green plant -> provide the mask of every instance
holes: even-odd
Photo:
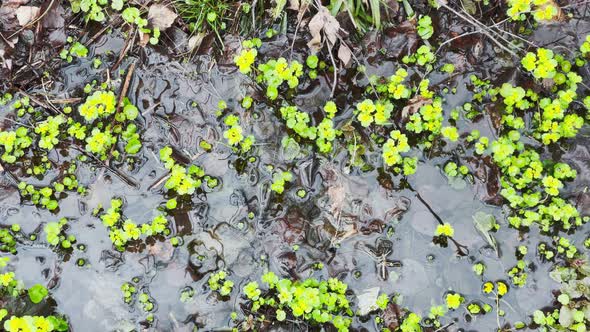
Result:
[[[406,64],[410,64],[417,63],[418,65],[426,67],[428,71],[432,70],[432,63],[434,63],[436,59],[435,55],[432,51],[431,46],[426,45],[422,45],[417,49],[415,54],[407,55],[402,58],[402,62]]]
[[[299,84],[299,78],[303,73],[303,66],[298,61],[294,60],[289,62],[283,57],[276,59],[272,59],[263,64],[258,65],[258,70],[262,73],[257,77],[257,81],[267,84],[266,95],[270,100],[275,100],[278,96],[278,90],[285,81],[290,89],[296,88]]]
[[[236,148],[235,151],[239,147],[241,152],[245,153],[250,151],[255,141],[254,135],[250,135],[246,137],[242,135],[243,130],[239,123],[239,119],[236,115],[230,114],[224,120],[224,124],[228,126],[229,128],[223,132],[224,138],[228,139],[228,144],[232,147]]]
[[[215,1],[217,0],[182,0],[175,2],[175,6],[183,20],[188,23],[191,32],[203,32],[209,29],[214,31],[218,36],[220,31],[225,29],[227,24],[236,18],[231,16],[233,13],[237,17],[238,11],[234,13],[230,10],[234,2],[226,0]],[[244,6],[247,4],[242,4],[240,5]]]
[[[403,134],[398,130],[395,130],[390,133],[390,137],[383,146],[383,150],[382,154],[385,164],[389,166],[401,165],[404,159],[401,155],[401,153],[409,152],[410,148],[407,136]]]
[[[231,292],[234,285],[233,281],[226,279],[228,275],[225,271],[221,270],[211,275],[208,281],[208,284],[211,290],[215,291],[219,291],[219,294],[223,296],[228,296]]]
[[[439,224],[436,229],[435,234],[435,236],[440,236],[453,237],[454,235],[454,230],[451,224],[447,223],[443,223],[445,224]]]
[[[67,236],[63,231],[64,226],[68,223],[66,218],[62,218],[57,222],[50,222],[45,225],[44,230],[46,234],[46,239],[48,243],[54,246],[61,244],[62,248],[66,249],[70,248],[73,242],[75,242],[75,237],[71,236]]]
[[[381,125],[389,124],[391,113],[393,109],[393,105],[388,101],[378,101],[374,102],[369,99],[364,99],[361,103],[357,103],[355,113],[357,114],[357,118],[360,122],[363,127],[368,127],[373,123]]]
[[[45,331],[49,332],[54,331],[68,331],[69,329],[67,322],[63,319],[55,316],[49,316],[45,317],[41,316],[24,316],[20,317],[12,316],[4,322],[4,329],[8,332],[35,331]]]
[[[448,293],[446,296],[446,303],[448,308],[451,309],[457,309],[464,301],[464,299],[460,294],[456,293]]]
[[[262,281],[268,288],[264,290],[260,289],[256,281],[246,284],[243,289],[244,296],[249,300],[252,312],[273,315],[277,320],[282,321],[288,317],[295,320],[302,320],[314,325],[330,323],[339,331],[347,331],[352,319],[348,317],[352,315],[346,295],[347,285],[337,279],[332,278],[327,281],[320,281],[311,278],[301,281],[292,281],[288,279],[280,279],[271,271],[262,276]]]
[[[166,169],[170,170],[170,175],[165,184],[166,189],[174,191],[179,195],[190,195],[194,193],[196,189],[200,187],[202,183],[202,179],[205,177],[205,173],[203,169],[196,165],[190,165],[188,169],[180,165],[178,165],[172,157],[172,148],[168,147],[165,147],[160,150],[160,159],[164,164]]]
[[[112,242],[118,250],[124,250],[128,242],[139,240],[142,235],[151,236],[167,233],[168,220],[164,215],[160,214],[153,218],[151,222],[138,225],[130,219],[125,219],[123,216],[121,211],[123,203],[121,199],[116,198],[111,200],[111,206],[100,217],[104,226],[108,228],[109,232],[109,236]],[[97,215],[101,209],[99,207],[94,214]]]
[[[558,64],[557,60],[554,59],[554,55],[553,51],[548,49],[542,48],[538,48],[536,54],[529,51],[521,61],[522,65],[527,71],[532,72],[535,77],[540,79],[549,78],[554,78],[556,74],[556,68]]]
[[[36,284],[27,290],[29,298],[31,302],[36,304],[41,302],[44,298],[46,298],[48,294],[48,290],[45,286],[38,284]]]
[[[74,42],[69,48],[64,48],[60,53],[60,58],[67,61],[68,63],[72,62],[74,58],[83,58],[87,57],[88,53],[88,49],[82,44],[78,42]],[[70,38],[67,39],[70,40]]]
[[[384,2],[377,0],[331,0],[328,6],[331,15],[335,16],[339,13],[346,13],[346,16],[351,19],[356,29],[362,32],[368,30],[372,27],[379,29],[381,28],[384,21],[382,18],[382,13],[388,13],[389,6]]]
[[[310,126],[310,117],[308,113],[301,112],[297,110],[296,106],[284,106],[280,108],[280,113],[288,128],[293,130],[297,134],[303,138],[313,140],[316,138],[317,130],[314,126]]]
[[[282,194],[284,190],[284,187],[287,182],[291,182],[293,179],[293,174],[287,171],[276,171],[273,175],[273,181],[271,185],[271,190],[275,191],[278,194]]]
[[[78,111],[84,118],[87,122],[91,122],[99,118],[103,118],[108,116],[114,114],[116,110],[116,98],[115,94],[111,91],[96,91],[91,95],[86,98],[85,102],[78,107]]]
[[[559,10],[553,2],[549,0],[507,0],[508,6],[507,14],[512,20],[521,21],[526,20],[526,14],[533,14],[534,19],[537,21],[551,20],[559,14]]]
[[[427,16],[422,16],[418,21],[418,25],[417,30],[418,34],[422,39],[426,40],[433,36],[434,30],[432,26],[432,21],[431,17],[426,15]]]
[[[4,152],[3,153],[1,159],[6,162],[11,164],[16,162],[18,158],[22,157],[24,154],[26,149],[32,145],[33,139],[29,135],[29,130],[25,127],[19,127],[14,131],[0,131],[0,147],[2,147]]]

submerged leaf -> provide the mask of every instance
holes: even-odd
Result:
[[[494,248],[498,255],[499,255],[497,244],[495,239],[490,233],[494,228],[496,224],[495,218],[493,215],[484,213],[485,212],[477,211],[473,217],[473,220],[475,227],[480,233],[483,237],[488,243],[488,244]]]

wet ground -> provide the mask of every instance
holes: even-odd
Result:
[[[61,203],[57,215],[23,202],[16,188],[5,183],[0,194],[0,219],[3,226],[19,222],[25,235],[40,231],[40,226],[63,217],[70,219],[68,232],[87,248],[69,253],[53,249],[41,240],[20,242],[10,264],[26,285],[40,283],[48,286],[57,312],[67,315],[72,331],[101,331],[142,329],[147,314],[135,303],[125,304],[120,287],[127,281],[148,292],[155,303],[155,323],[148,329],[160,331],[219,330],[232,326],[230,312],[241,310],[238,292],[246,282],[259,279],[266,269],[291,278],[339,277],[356,296],[375,287],[386,294],[400,294],[401,305],[426,317],[432,304],[443,304],[447,290],[459,291],[467,300],[494,305],[495,300],[481,294],[482,279],[471,271],[474,262],[486,263],[486,280],[507,280],[506,271],[516,264],[514,252],[518,244],[530,247],[526,259],[533,264],[526,287],[512,288],[499,304],[506,314],[498,320],[495,314],[472,316],[463,309],[447,314],[456,322],[448,330],[493,331],[503,322],[527,321],[534,310],[552,305],[552,290],[559,286],[548,277],[553,263],[542,262],[534,251],[539,242],[551,240],[534,229],[525,234],[506,227],[505,208],[483,202],[492,195],[485,179],[451,183],[441,169],[448,159],[462,160],[461,147],[444,147],[429,156],[420,155],[417,173],[407,178],[385,176],[381,168],[363,172],[351,166],[344,147],[330,155],[322,155],[302,145],[299,151],[285,151],[281,144],[285,128],[264,102],[257,103],[246,127],[257,136],[257,159],[243,162],[224,144],[223,133],[215,113],[218,101],[222,99],[235,106],[253,87],[252,82],[229,64],[231,56],[197,55],[188,62],[170,55],[164,47],[148,47],[131,53],[121,64],[120,69],[136,64],[128,95],[140,111],[141,136],[144,148],[131,167],[128,162],[111,165],[119,174],[92,163],[79,163],[78,178],[89,189],[87,197],[71,193]],[[150,220],[168,197],[159,180],[167,173],[157,157],[159,149],[168,144],[221,181],[218,188],[194,195],[191,202],[181,203],[174,213],[173,233],[183,238],[178,248],[159,238],[121,253],[113,248],[105,227],[91,212],[99,203],[107,207],[112,196],[124,198],[124,215],[138,222]],[[501,82],[513,76],[514,66],[508,58],[497,57],[483,37],[443,51],[443,58],[455,63],[458,74],[431,76],[431,84],[458,88],[456,93],[446,95],[445,111],[471,100],[470,73]],[[31,88],[29,94],[45,94],[60,98],[80,97],[87,82],[105,80],[105,69],[113,65],[126,41],[115,32],[89,45],[90,57],[59,66],[46,88]],[[553,156],[570,161],[580,173],[577,180],[566,188],[574,200],[590,183],[587,128]],[[571,48],[590,28],[584,17],[567,23],[539,28],[529,40],[542,46],[554,42]],[[364,62],[368,74],[392,75],[396,68],[387,52],[396,52],[397,34],[371,49],[372,38],[367,36]],[[320,108],[330,98],[331,75],[324,75],[314,84],[305,84],[293,101],[302,110]],[[341,76],[335,99],[346,106],[335,122],[351,117],[353,104],[361,94],[348,86],[367,84],[364,76],[351,69]],[[225,268],[236,285],[229,300],[221,299],[206,286],[211,271]],[[474,225],[473,216],[480,211],[494,215],[502,227],[495,235],[498,249],[491,247]],[[269,164],[292,172],[296,179],[281,197],[270,193]],[[452,222],[462,255],[452,242],[445,248],[431,242],[439,219]],[[488,115],[474,123],[465,121],[457,126],[494,135]],[[64,145],[49,155],[58,164],[71,160],[78,154]],[[260,51],[275,55],[288,47],[288,40],[278,37]],[[372,331],[378,329],[373,320],[356,318],[352,327]],[[590,230],[588,224],[571,237],[579,247]],[[19,174],[30,183],[49,184],[57,173],[51,171],[41,181]],[[214,143],[212,152],[204,152],[198,145],[203,139]],[[92,69],[91,57],[100,57],[104,64],[100,69]],[[182,292],[192,289],[195,295],[181,302]],[[118,70],[109,73],[112,80],[124,80]],[[299,187],[309,191],[305,199],[295,195]],[[322,262],[325,268],[315,271],[313,263]],[[86,259],[87,266],[77,266],[78,258]],[[2,118],[10,112],[8,107],[2,107]]]

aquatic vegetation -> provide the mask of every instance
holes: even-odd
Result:
[[[73,174],[77,168],[73,163],[68,170],[68,171],[60,181],[54,181],[53,188],[46,186],[39,189],[32,185],[22,181],[18,184],[18,188],[20,191],[22,197],[29,200],[34,204],[45,208],[51,211],[56,210],[59,206],[58,200],[62,197],[61,193],[67,189],[69,191],[76,191],[81,194],[86,193],[86,188],[78,183],[77,177]]]
[[[534,19],[537,21],[547,21],[552,19],[558,15],[559,11],[553,1],[547,0],[508,0],[508,9],[506,13],[512,20],[521,21],[525,20],[527,16],[526,14],[533,14]]]
[[[553,51],[548,49],[542,48],[538,48],[536,54],[529,51],[521,61],[524,68],[528,71],[533,73],[534,77],[541,79],[550,78],[555,77],[556,73],[556,68],[558,64],[557,60],[554,59],[554,55]]]
[[[170,174],[165,183],[165,188],[169,190],[174,191],[179,195],[190,195],[194,193],[196,189],[202,185],[205,174],[204,170],[200,167],[196,165],[191,165],[187,168],[177,164],[175,160],[172,157],[172,148],[167,146],[160,150],[160,159],[164,164],[166,169],[170,170]]]
[[[412,64],[416,63],[420,66],[426,67],[428,71],[432,70],[432,63],[435,63],[436,57],[432,50],[431,46],[425,45],[421,45],[416,51],[416,53],[409,55],[407,55],[402,58],[402,62],[406,64]]]
[[[48,291],[46,287],[42,285],[38,284],[31,286],[27,291],[28,295],[32,303],[39,303],[48,296]]]
[[[453,237],[454,235],[454,230],[451,224],[447,223],[445,223],[437,226],[435,233],[436,236],[440,236]]]
[[[390,166],[399,165],[405,162],[406,157],[402,157],[401,154],[410,151],[410,147],[408,143],[408,139],[406,135],[402,134],[399,130],[395,130],[390,133],[390,138],[384,143],[383,148],[383,159],[386,165]]]
[[[587,57],[587,56],[590,52],[590,35],[587,35],[584,41],[580,47],[580,51],[583,57]]]
[[[41,316],[24,316],[20,317],[12,316],[4,321],[4,329],[8,332],[33,331],[45,331],[49,332],[54,331],[68,331],[69,329],[67,322],[60,318],[53,316],[49,316],[45,317]]]
[[[79,42],[73,42],[69,48],[64,48],[60,53],[60,58],[67,61],[68,63],[72,62],[74,58],[83,58],[87,57],[88,53],[88,49],[82,44]],[[68,36],[68,42],[72,42],[72,38]]]
[[[87,97],[85,102],[78,107],[78,111],[81,116],[83,116],[86,121],[91,122],[99,118],[106,117],[115,113],[116,109],[116,98],[115,94],[111,91],[95,91],[93,94]]]
[[[456,293],[450,293],[446,295],[446,303],[448,308],[451,309],[458,309],[460,305],[464,302],[464,299],[460,294]]]
[[[271,315],[280,322],[286,319],[302,320],[311,324],[321,324],[330,323],[339,331],[347,331],[352,321],[350,317],[352,314],[346,294],[347,285],[334,278],[324,281],[319,281],[312,278],[301,281],[292,281],[288,279],[281,279],[272,272],[268,272],[262,276],[262,283],[266,285],[265,289],[261,289],[255,280],[245,285],[242,291],[245,297],[249,300],[252,312]]]
[[[102,131],[98,128],[94,128],[86,139],[86,150],[93,153],[100,155],[102,159],[106,159],[106,155],[110,150],[112,146],[116,143],[116,138],[112,136],[112,132],[108,129]]]
[[[282,194],[284,190],[284,187],[287,182],[291,182],[293,179],[293,174],[287,171],[283,171],[277,170],[279,171],[274,172],[272,178],[271,190],[272,190],[278,194]]]
[[[411,115],[407,124],[406,125],[406,129],[417,134],[428,133],[427,140],[431,141],[441,132],[443,117],[442,101],[440,98],[436,98],[430,103],[419,108],[419,111]]]
[[[303,66],[298,61],[294,60],[289,62],[283,57],[276,59],[272,59],[262,64],[258,64],[258,70],[262,73],[257,76],[257,81],[267,84],[266,95],[270,100],[275,100],[278,96],[279,91],[278,90],[285,81],[290,89],[296,88],[299,84],[299,78],[303,73]]]
[[[109,231],[109,236],[113,244],[118,250],[123,251],[128,242],[139,240],[142,235],[151,236],[169,233],[168,226],[168,221],[165,215],[159,214],[153,218],[151,222],[138,225],[130,219],[123,218],[122,209],[123,201],[117,198],[111,199],[111,206],[99,216],[103,224]],[[96,216],[103,210],[100,206],[94,210],[93,214]]]
[[[221,270],[213,274],[209,277],[208,284],[210,289],[214,291],[218,291],[221,296],[226,296],[230,295],[234,285],[233,281],[227,279],[228,275],[226,271]]]
[[[383,102],[379,101],[375,102],[369,99],[365,99],[365,100],[357,104],[355,112],[357,114],[357,118],[360,122],[363,127],[367,127],[374,123],[378,125],[385,125],[389,123],[393,109],[393,105],[388,101]]]
[[[67,218],[62,218],[57,222],[50,222],[45,225],[44,230],[46,234],[46,239],[48,243],[54,246],[60,245],[64,249],[69,249],[76,240],[75,236],[71,235],[67,236],[64,231],[64,227],[68,222]]]
[[[249,135],[245,138],[242,134],[243,130],[239,123],[239,118],[235,115],[231,114],[226,116],[224,120],[224,124],[230,127],[222,133],[227,140],[229,145],[236,148],[234,151],[236,151],[239,146],[239,151],[246,153],[250,151],[255,141],[254,135]]]
[[[426,40],[433,36],[434,30],[432,26],[432,21],[431,17],[426,15],[427,16],[423,16],[418,19],[418,25],[417,30],[418,34],[422,39]]]
[[[282,117],[286,122],[287,127],[293,130],[297,134],[303,138],[312,140],[316,138],[317,130],[314,126],[310,126],[310,117],[308,113],[301,112],[297,110],[296,106],[284,106],[280,108],[280,113]]]
[[[26,149],[32,145],[33,139],[29,135],[29,130],[25,127],[19,127],[14,131],[0,131],[0,145],[3,149],[2,160],[8,163],[15,163],[18,159],[24,155]]]
[[[318,125],[317,128],[317,133],[316,144],[320,152],[325,153],[331,152],[333,147],[332,142],[335,140],[338,133],[334,128],[334,122],[328,118],[324,118]]]
[[[256,48],[244,48],[239,55],[237,55],[234,59],[235,64],[237,65],[241,73],[245,74],[249,74],[252,70],[252,66],[254,63],[258,54]]]

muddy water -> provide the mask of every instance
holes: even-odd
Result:
[[[137,303],[125,304],[120,288],[123,283],[133,281],[137,288],[148,293],[155,304],[155,321],[150,329],[161,331],[214,330],[231,326],[230,312],[240,311],[238,290],[249,281],[259,279],[266,269],[294,278],[319,277],[340,277],[356,296],[374,287],[387,294],[398,293],[402,305],[426,317],[432,305],[443,304],[446,291],[458,291],[468,300],[495,306],[495,300],[481,294],[482,279],[472,272],[473,263],[485,262],[488,280],[506,280],[506,271],[517,263],[513,253],[518,245],[528,245],[529,253],[525,258],[534,265],[525,288],[512,287],[500,304],[506,315],[497,319],[495,311],[484,316],[471,316],[463,309],[447,314],[456,321],[449,329],[492,331],[505,321],[526,321],[533,311],[551,304],[556,285],[547,275],[552,266],[539,260],[534,252],[539,241],[548,241],[534,230],[524,235],[507,227],[504,209],[481,202],[486,183],[451,183],[440,169],[450,157],[461,158],[460,149],[447,149],[430,156],[421,156],[417,172],[403,184],[398,177],[384,182],[379,168],[365,173],[349,167],[345,150],[324,157],[303,146],[294,159],[280,145],[286,131],[269,106],[258,102],[244,126],[256,134],[258,157],[243,166],[223,143],[223,134],[215,114],[217,102],[222,99],[235,106],[253,87],[250,80],[230,66],[206,56],[197,56],[189,64],[166,55],[164,50],[146,48],[122,61],[122,70],[134,61],[137,66],[129,91],[129,99],[140,108],[143,148],[133,167],[126,163],[113,165],[123,176],[89,163],[79,165],[78,178],[89,190],[87,197],[71,194],[61,202],[58,215],[22,203],[16,190],[4,189],[0,203],[1,224],[19,223],[27,234],[39,232],[39,225],[65,217],[71,220],[67,231],[87,248],[66,255],[45,245],[43,232],[37,241],[20,243],[10,265],[27,286],[36,283],[48,285],[57,311],[67,316],[73,331],[142,330],[147,315]],[[124,216],[140,223],[153,218],[168,198],[159,180],[166,172],[157,156],[160,148],[169,144],[220,180],[219,188],[198,194],[175,210],[173,232],[183,240],[177,249],[161,239],[123,253],[114,250],[105,228],[91,212],[99,203],[107,207],[112,196],[125,199]],[[57,70],[50,94],[62,97],[78,97],[86,83],[105,80],[105,70],[115,62],[125,41],[115,35],[104,37],[89,48],[91,56],[99,56],[104,62],[102,69],[92,69],[90,60],[78,60]],[[471,72],[495,80],[490,71],[509,76],[508,63],[483,52],[477,65],[461,62],[458,75],[448,81],[447,76],[433,77],[431,84],[458,88],[456,93],[446,95],[445,113],[469,100],[472,94],[466,83]],[[585,137],[568,145],[565,157],[576,166],[581,177],[568,188],[573,197],[588,185],[588,151]],[[330,75],[304,87],[294,101],[302,110],[318,108],[330,98]],[[225,301],[208,290],[207,281],[210,272],[225,268],[236,285],[230,300]],[[492,213],[503,227],[494,235],[499,246],[496,251],[475,228],[472,216],[478,212]],[[289,169],[296,179],[280,198],[269,192],[270,174],[265,165]],[[451,242],[446,248],[431,243],[439,219],[453,223],[456,241],[465,247],[461,256]],[[365,79],[351,72],[339,85],[336,99],[352,102],[359,94],[346,88]],[[389,61],[374,61],[366,58],[367,74],[391,75],[396,67]],[[473,123],[459,122],[459,128],[479,129],[483,135],[493,136],[489,118]],[[372,331],[378,329],[372,319],[356,319],[352,326]],[[197,145],[202,139],[216,143],[211,153],[204,153]],[[265,51],[271,53],[286,48],[286,41],[278,40]],[[449,52],[443,56],[451,62],[464,56],[461,52]],[[53,155],[57,161],[71,159],[74,152]],[[181,301],[181,293],[190,289],[195,292],[191,299]],[[343,120],[352,113],[352,103],[336,119]],[[299,187],[308,190],[308,196],[300,199],[295,193]],[[578,248],[588,225],[574,237]],[[112,80],[123,79],[118,70],[109,73]],[[325,267],[317,272],[311,265],[321,261]],[[81,268],[76,263],[80,257],[88,262]],[[488,64],[488,73],[474,70]],[[36,183],[49,184],[51,175]],[[334,227],[341,227],[346,232],[334,233]]]

